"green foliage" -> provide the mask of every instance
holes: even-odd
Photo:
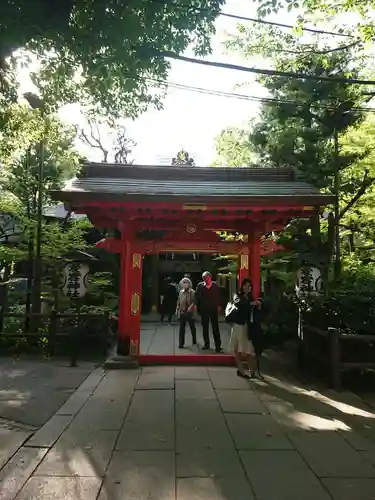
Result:
[[[326,297],[319,297],[310,300],[305,313],[305,322],[321,328],[334,327],[348,333],[363,333],[374,334],[375,330],[375,267],[374,263],[366,265],[354,258],[351,262],[347,262],[341,279]]]
[[[361,20],[355,28],[365,41],[372,41],[375,33],[375,24],[373,18],[374,0],[345,0],[342,2],[327,2],[323,0],[258,0],[259,6],[258,11],[258,15],[262,17],[271,13],[286,9],[289,12],[293,10],[302,11],[304,14],[299,16],[299,25],[303,24],[305,18],[313,18],[320,15],[329,20],[339,15],[347,13],[359,14]],[[350,28],[343,27],[341,22],[340,27],[334,30],[343,33],[351,32]]]
[[[229,167],[242,166],[251,166],[254,162],[254,156],[252,152],[252,145],[249,140],[249,133],[238,128],[230,127],[221,132],[216,138],[216,151],[217,157],[214,162],[213,166],[225,166]]]
[[[170,2],[159,0],[97,0],[93,1],[71,0],[57,3],[50,0],[3,0],[0,7],[0,18],[2,22],[0,37],[0,59],[2,63],[18,49],[26,49],[36,55],[41,65],[40,72],[34,77],[43,97],[50,106],[78,101],[106,114],[135,117],[152,103],[160,106],[160,92],[148,90],[150,80],[165,80],[171,64],[161,55],[167,51],[181,53],[193,42],[196,54],[203,55],[210,51],[210,37],[214,31],[213,23],[224,0],[177,0]],[[11,68],[5,68],[6,75]]]

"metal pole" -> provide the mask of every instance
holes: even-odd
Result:
[[[341,272],[341,251],[340,244],[339,221],[339,216],[340,210],[339,201],[341,182],[340,178],[339,159],[339,148],[338,133],[336,129],[334,132],[334,156],[335,170],[334,183],[335,205],[335,254],[334,271],[334,275],[335,279],[339,279]]]
[[[39,154],[38,179],[37,216],[36,235],[35,248],[34,269],[33,276],[34,274],[32,309],[33,319],[32,323],[37,331],[40,317],[34,315],[39,315],[41,311],[41,287],[42,277],[41,254],[42,221],[43,209],[43,192],[44,162],[45,138],[44,136],[39,145]]]

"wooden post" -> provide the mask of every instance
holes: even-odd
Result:
[[[160,300],[159,297],[159,254],[157,253],[151,255],[151,269],[152,279],[151,308],[151,312],[158,313]]]
[[[252,282],[253,298],[255,299],[260,297],[261,289],[261,284],[260,261],[260,234],[255,232],[249,238],[250,275],[250,278]]]
[[[118,354],[124,356],[130,355],[135,356],[139,356],[139,345],[141,329],[141,311],[142,289],[142,254],[134,252],[134,243],[126,240],[121,258],[121,276],[119,318],[119,323],[117,349]]]
[[[340,333],[338,329],[334,328],[328,328],[329,340],[329,353],[330,359],[331,377],[331,381],[333,389],[337,391],[341,391],[341,376],[340,361],[341,357],[340,348]]]
[[[131,263],[129,254],[130,250],[129,245],[125,238],[125,233],[122,231],[122,247],[120,257],[121,260],[120,265],[120,283],[119,306],[118,324],[117,345],[117,354],[121,356],[125,356],[129,355],[130,349],[130,338],[127,329],[127,319],[128,315],[127,306],[127,296],[128,292],[127,281],[127,275],[129,272],[130,263]]]
[[[143,259],[141,253],[135,253],[133,250],[133,246],[130,242],[127,252],[128,252],[126,280],[126,294],[125,298],[126,316],[126,330],[130,340],[130,354],[133,356],[138,356],[139,354],[141,315],[142,285],[142,275]]]

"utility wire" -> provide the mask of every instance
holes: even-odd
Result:
[[[153,81],[166,86],[180,90],[193,92],[221,97],[233,98],[243,100],[257,102],[265,104],[269,104],[292,105],[302,107],[306,106],[306,103],[285,99],[284,100],[271,97],[264,97],[251,95],[241,94],[213,89],[209,89],[198,87],[190,86],[183,84],[165,81],[151,80]],[[310,105],[317,109],[323,109],[331,111],[337,111],[337,107],[326,105],[324,105],[312,102]],[[375,108],[365,107],[352,107],[349,111],[368,112],[375,112]]]
[[[213,12],[219,16],[240,20],[267,25],[279,27],[289,29],[296,29],[296,26],[291,25],[287,24],[263,20],[263,19],[248,17],[221,11]],[[317,34],[325,34],[333,36],[345,37],[350,38],[355,38],[353,35],[337,32],[316,29],[314,28],[298,27],[303,31],[309,32]],[[207,13],[212,13],[212,10],[191,6],[193,5],[176,5],[176,4],[172,7],[176,7],[194,10],[198,12]],[[151,0],[152,2],[162,4],[166,7],[168,4],[168,0]]]
[[[310,80],[331,82],[334,83],[350,84],[363,85],[375,85],[375,80],[366,80],[351,78],[322,76],[291,72],[248,67],[234,64],[217,62],[215,61],[208,61],[189,57],[170,52],[160,52],[154,54],[159,57],[164,57],[200,65],[234,70],[244,72],[264,75],[267,76],[275,76]]]

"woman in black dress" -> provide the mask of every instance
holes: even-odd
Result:
[[[162,290],[161,305],[161,313],[160,320],[163,325],[165,315],[168,317],[168,323],[171,324],[172,317],[175,313],[178,293],[176,285],[173,282],[171,278],[167,278],[165,282],[163,292]]]

